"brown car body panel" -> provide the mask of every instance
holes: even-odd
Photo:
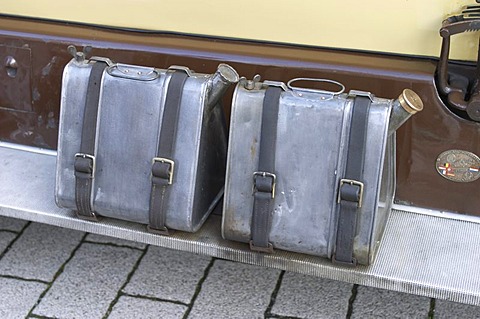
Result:
[[[62,72],[64,67],[71,58],[67,50],[67,45],[74,44],[79,49],[86,45],[93,46],[91,55],[108,57],[117,62],[165,68],[171,65],[184,65],[198,72],[213,73],[219,63],[227,63],[236,68],[240,75],[250,78],[259,73],[264,79],[286,82],[296,77],[328,78],[342,83],[349,89],[369,91],[379,97],[395,98],[407,87],[420,94],[425,106],[424,110],[410,119],[397,133],[397,184],[396,201],[411,205],[480,216],[480,180],[468,183],[456,183],[442,177],[436,172],[435,163],[437,156],[445,150],[458,149],[480,154],[480,124],[462,119],[448,110],[437,93],[434,79],[437,59],[430,59],[328,49],[198,37],[180,35],[117,30],[95,27],[8,17],[0,17],[0,58],[3,62],[9,55],[18,60],[18,69],[15,77],[8,76],[6,68],[2,63],[0,99],[0,139],[4,141],[53,149],[57,146],[58,125]],[[223,102],[228,115],[232,88]]]

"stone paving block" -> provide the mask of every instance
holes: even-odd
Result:
[[[349,301],[353,285],[342,282],[299,274],[286,272],[284,276],[274,305],[271,311],[272,314],[284,316],[314,318],[345,318],[347,314]]]
[[[430,298],[409,294],[386,290],[362,286],[359,286],[356,298],[353,304],[353,309],[352,318],[427,318],[430,307]]]
[[[70,256],[74,248],[77,247],[85,233],[77,231],[36,223],[31,223],[25,230],[19,239],[13,244],[11,248],[0,261],[0,274],[20,277],[28,279],[34,279],[46,281],[51,281],[58,270],[61,266]]]
[[[42,292],[46,289],[47,285],[36,282],[31,282],[8,278],[0,278],[0,318],[4,319],[15,318],[25,318],[33,306],[34,306]]]
[[[201,288],[201,290],[193,306],[189,319],[220,318],[263,318],[270,301],[271,296],[276,284],[281,271],[272,269],[220,260],[216,260]]]
[[[165,319],[182,319],[187,309],[187,306],[185,306],[168,302],[155,301],[146,299],[126,296],[122,296],[115,305],[107,319],[141,318],[144,319],[156,319],[160,318]]]
[[[13,233],[8,232],[0,231],[0,253],[1,255],[11,242],[17,235]]]
[[[125,282],[142,252],[135,249],[84,243],[76,252],[74,256],[65,266],[64,270],[55,281],[50,289],[34,310],[33,314],[50,317],[71,318],[101,318],[107,311],[110,304],[116,296],[118,291]]]
[[[198,281],[203,277],[205,268],[207,267],[211,259],[210,257],[152,246],[150,246],[147,252],[129,283],[124,290],[127,294],[147,296],[168,300],[183,302],[189,304],[195,292]]]
[[[8,217],[0,216],[0,230],[19,231],[27,224],[27,221],[22,220]]]
[[[99,243],[113,244],[115,245],[131,247],[140,249],[144,249],[147,245],[143,243],[136,242],[117,238],[113,237],[95,234],[88,234],[86,238],[86,241],[94,242]]]
[[[469,305],[458,303],[442,300],[435,300],[435,311],[434,318],[437,319],[468,318],[471,319],[480,319],[480,306]]]

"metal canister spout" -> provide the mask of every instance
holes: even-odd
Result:
[[[210,91],[208,97],[208,105],[212,107],[216,105],[230,85],[238,82],[240,78],[238,74],[234,68],[226,64],[221,63],[218,67],[216,72],[212,76],[209,81]]]
[[[404,89],[401,95],[393,103],[392,111],[391,111],[388,131],[388,135],[390,135],[394,132],[414,114],[423,110],[423,103],[420,97],[413,91],[409,89]]]

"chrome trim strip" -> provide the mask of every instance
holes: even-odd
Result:
[[[57,156],[57,151],[55,150],[46,149],[37,147],[29,146],[13,143],[0,141],[0,147],[17,150],[19,150],[32,153],[45,155],[52,156]]]

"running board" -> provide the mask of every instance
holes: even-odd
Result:
[[[106,218],[97,223],[78,219],[72,211],[58,208],[54,201],[55,165],[55,152],[4,143],[0,143],[0,215],[28,220],[77,230],[120,238],[168,248],[202,254],[235,261],[290,271],[352,283],[476,305],[480,305],[480,220],[474,217],[463,218],[459,215],[439,213],[402,206],[396,206],[389,218],[376,260],[373,265],[350,268],[333,265],[328,259],[277,250],[272,254],[264,254],[251,252],[246,244],[231,242],[221,238],[221,217],[213,214],[197,233],[176,232],[168,237],[148,233],[144,225]]]

